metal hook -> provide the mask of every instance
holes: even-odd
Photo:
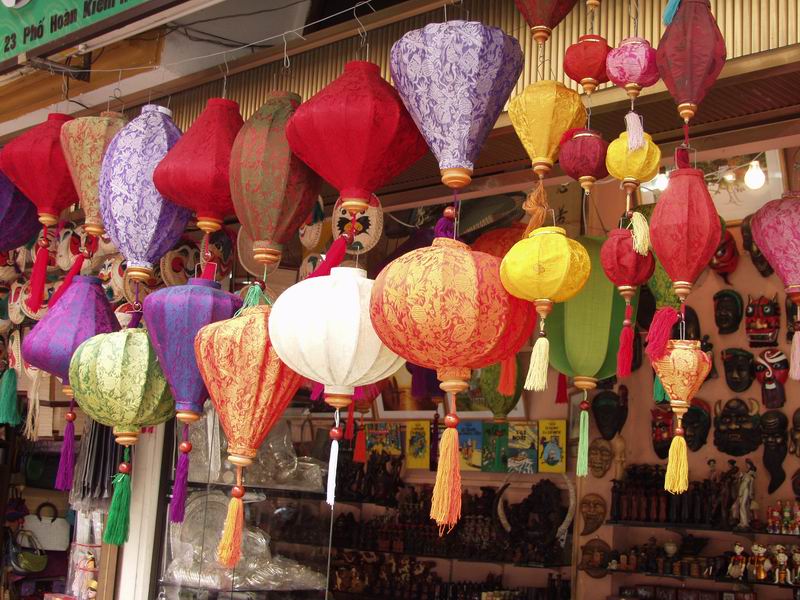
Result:
[[[289,69],[291,65],[290,60],[288,53],[288,43],[285,32],[282,36],[283,39],[284,49],[283,48],[284,54],[283,61],[284,69]]]
[[[357,9],[359,6],[366,5],[374,12],[376,12],[374,7],[370,4],[369,0],[366,2],[359,3],[354,6],[353,11],[354,17],[358,25],[357,31],[360,41],[359,47],[365,51],[365,60],[369,60],[369,45],[367,41],[367,35],[368,33],[365,27],[359,18],[357,13]]]
[[[224,71],[222,70],[222,66],[219,67],[223,75],[223,83],[222,98],[226,98],[227,88],[227,84],[229,69],[227,58],[227,53],[223,53]]]

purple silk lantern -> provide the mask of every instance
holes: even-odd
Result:
[[[179,447],[180,455],[176,469],[175,482],[170,509],[171,522],[183,522],[191,444],[188,440],[188,426],[201,417],[204,403],[208,395],[195,359],[194,340],[199,330],[208,324],[231,318],[242,305],[242,299],[237,295],[222,291],[220,284],[212,280],[192,278],[184,285],[166,287],[150,294],[145,298],[143,308],[149,336],[176,403],[176,418],[183,423],[182,440]]]
[[[518,41],[501,30],[481,23],[456,20],[443,23],[434,23],[405,34],[392,46],[390,70],[397,89],[405,105],[438,161],[444,184],[455,189],[468,185],[482,145],[495,123],[518,79],[524,65],[524,58]]]
[[[24,360],[33,366],[60,378],[64,386],[64,392],[70,399],[70,407],[65,417],[67,421],[56,483],[56,489],[69,490],[72,484],[75,454],[74,449],[74,400],[69,383],[69,365],[73,354],[80,344],[98,334],[119,331],[119,323],[107,298],[99,278],[88,276],[75,276],[70,286],[61,299],[49,308],[45,315],[24,338],[22,349]]]
[[[35,205],[22,194],[5,175],[0,172],[0,252],[7,252],[16,248],[31,240],[41,227],[39,222]]]
[[[183,232],[192,212],[176,205],[161,196],[153,183],[153,171],[182,135],[171,119],[169,109],[155,105],[144,105],[140,115],[127,124],[112,140],[103,159],[99,183],[100,207],[102,219],[109,237],[127,260],[126,276],[140,282],[147,282],[153,275],[153,264],[175,245]]]

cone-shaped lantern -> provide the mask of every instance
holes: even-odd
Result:
[[[576,4],[578,0],[515,0],[515,5],[531,29],[533,36],[537,43],[542,44],[549,40],[553,28],[561,22]]]
[[[455,189],[469,185],[474,166],[487,135],[492,129],[522,71],[524,58],[518,41],[501,30],[478,22],[450,21],[443,23],[433,23],[407,33],[393,45],[391,53],[391,74],[401,98],[438,161],[444,184]]]
[[[380,66],[363,60],[346,63],[343,74],[298,108],[286,127],[286,135],[292,150],[297,156],[338,190],[345,208],[353,214],[366,210],[372,193],[414,164],[426,151],[426,144],[395,89],[380,76]]]
[[[180,137],[180,132],[170,118],[171,113],[168,109],[155,105],[144,105],[140,115],[125,126],[111,142],[104,158],[99,182],[100,204],[103,222],[111,240],[127,260],[127,275],[138,281],[146,282],[153,277],[153,264],[175,245],[186,227],[191,212],[165,199],[154,186],[152,178],[155,168]]]
[[[581,187],[589,193],[595,182],[608,176],[608,171],[606,167],[606,156],[608,145],[599,132],[589,129],[574,129],[566,132],[562,138],[559,154],[559,163],[566,174],[580,183]]]
[[[634,98],[638,97],[642,89],[653,85],[659,80],[659,74],[656,59],[656,52],[646,38],[636,37],[631,37],[623,40],[618,47],[610,50],[606,60],[606,71],[609,78],[614,84],[626,90],[629,97]]]
[[[253,243],[253,256],[260,263],[271,265],[279,264],[282,249],[304,222],[315,205],[322,182],[321,178],[291,152],[285,133],[286,124],[300,104],[300,96],[287,92],[272,92],[266,101],[247,121],[236,136],[231,153],[230,174],[231,195],[236,214],[243,228]]]
[[[579,41],[569,46],[564,54],[564,72],[574,81],[581,85],[585,93],[590,94],[601,84],[609,80],[606,70],[606,58],[611,49],[604,37],[594,34],[587,34],[579,37]]]
[[[0,171],[0,252],[8,252],[30,241],[39,230],[40,226],[35,205],[28,200],[4,174]]]

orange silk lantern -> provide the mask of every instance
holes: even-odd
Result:
[[[503,227],[491,230],[482,234],[472,243],[471,247],[473,251],[483,252],[502,259],[511,248],[517,242],[521,240],[526,229],[526,223],[515,223],[508,227]]]

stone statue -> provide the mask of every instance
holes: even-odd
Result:
[[[751,506],[753,502],[754,484],[757,469],[751,460],[745,459],[745,469],[739,474],[738,483],[738,494],[732,508],[732,516],[733,520],[738,519],[737,529],[749,529],[752,515]]]

